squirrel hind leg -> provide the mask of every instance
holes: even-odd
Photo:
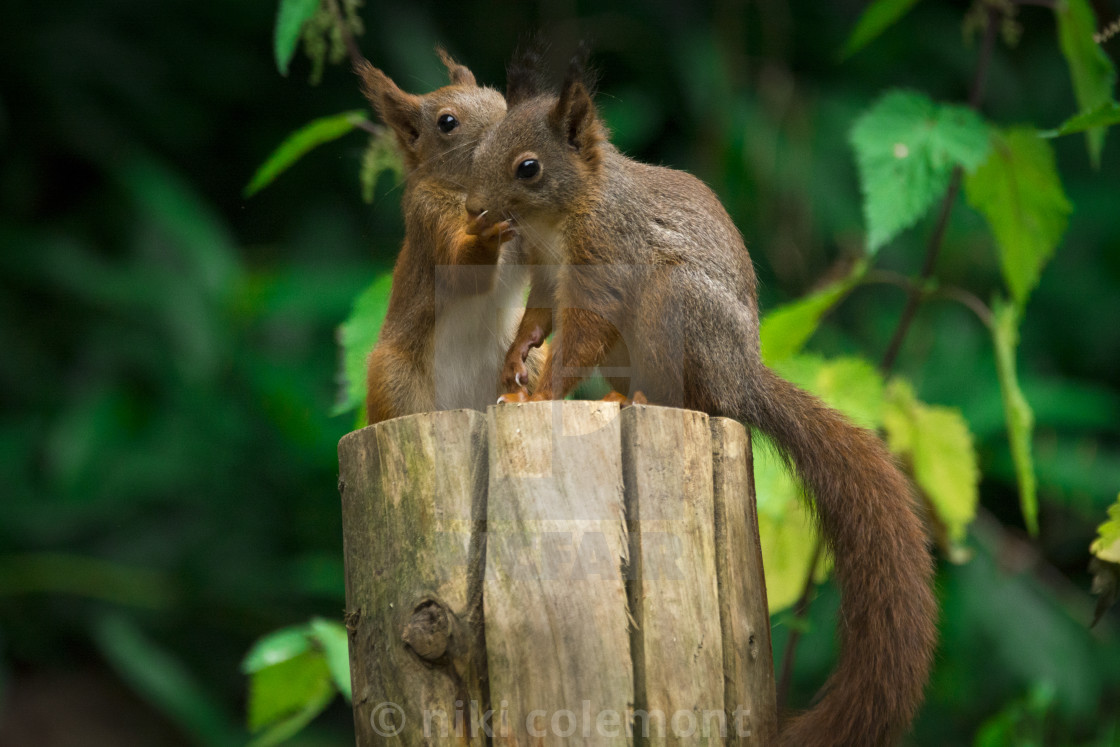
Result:
[[[747,391],[744,381],[759,365],[756,315],[753,308],[743,303],[730,291],[673,273],[649,284],[642,294],[630,332],[632,367],[631,390],[641,390],[653,403],[699,410],[718,416],[739,417]]]

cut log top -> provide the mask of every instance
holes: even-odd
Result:
[[[775,734],[773,671],[754,503],[749,436],[741,424],[688,410],[573,401],[502,405],[483,413],[463,410],[407,416],[347,434],[339,445],[351,665],[358,744],[485,744],[489,732],[495,744],[632,744],[643,731],[660,743],[769,745]]]

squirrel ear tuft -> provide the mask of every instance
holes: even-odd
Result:
[[[510,107],[546,92],[548,86],[543,70],[546,46],[543,40],[539,37],[526,37],[522,39],[507,68],[507,88],[505,96]]]
[[[421,103],[419,97],[404,92],[383,72],[375,67],[367,61],[363,60],[354,68],[362,81],[362,90],[384,122],[393,129],[402,147],[408,152],[412,151],[420,134],[420,123]]]
[[[470,86],[478,86],[474,75],[467,67],[456,62],[447,52],[444,48],[437,46],[436,51],[444,65],[446,66],[449,72],[449,76],[451,84]]]

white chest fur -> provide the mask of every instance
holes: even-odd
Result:
[[[494,403],[499,395],[498,379],[505,354],[515,334],[523,312],[524,296],[529,280],[527,268],[523,265],[508,263],[504,257],[497,267],[497,279],[490,293],[458,299],[445,304],[436,320],[433,343],[434,394],[436,410],[467,408],[482,410]]]

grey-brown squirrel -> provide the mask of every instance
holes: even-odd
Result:
[[[367,415],[369,424],[407,414],[457,408],[483,409],[496,400],[498,372],[520,318],[523,293],[529,281],[527,270],[516,261],[516,242],[508,243],[515,235],[507,222],[493,222],[479,235],[468,235],[464,229],[465,182],[471,169],[473,152],[484,131],[506,114],[505,100],[497,90],[478,86],[473,74],[440,49],[438,53],[449,71],[450,84],[423,96],[404,93],[386,74],[365,61],[357,69],[366,96],[396,137],[407,173],[402,203],[406,234],[394,271],[387,315],[367,367]]]
[[[690,174],[637,162],[620,154],[610,143],[577,64],[557,95],[542,90],[531,54],[511,64],[507,93],[508,113],[479,144],[467,200],[469,230],[484,233],[499,221],[512,222],[535,269],[529,303],[501,376],[503,387],[526,399],[524,356],[551,333],[554,308],[560,321],[531,399],[562,399],[587,372],[606,361],[630,360],[630,392],[641,391],[655,404],[681,406],[740,420],[770,435],[815,498],[815,513],[832,554],[842,595],[839,663],[814,707],[783,724],[780,743],[791,746],[886,745],[902,736],[920,705],[936,642],[936,604],[931,586],[933,568],[926,534],[909,485],[879,438],[776,375],[760,361],[755,272],[741,236],[713,192]]]

